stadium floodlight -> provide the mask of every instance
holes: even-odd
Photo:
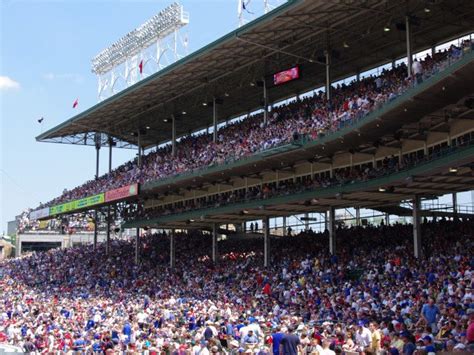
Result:
[[[141,52],[141,50],[150,46],[159,39],[167,36],[185,25],[189,23],[189,17],[184,11],[182,6],[175,2],[132,31],[127,34],[107,48],[102,51],[92,59],[92,72],[98,75],[104,74],[114,68],[114,67],[123,63],[129,58]]]

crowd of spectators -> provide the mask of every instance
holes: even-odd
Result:
[[[30,216],[31,209],[23,210],[20,215],[16,216],[17,228],[17,233],[23,234],[24,233],[53,233],[70,234],[78,232],[92,232],[94,229],[94,221],[92,217],[85,213],[68,215],[67,217],[56,217],[44,220],[31,219]]]
[[[261,151],[292,142],[302,138],[314,140],[321,136],[344,127],[354,121],[362,118],[388,101],[392,101],[411,87],[443,69],[454,60],[462,56],[463,48],[470,48],[469,40],[460,47],[453,46],[444,52],[437,52],[433,58],[429,55],[421,61],[416,61],[416,81],[407,76],[406,64],[402,64],[390,70],[385,69],[377,76],[372,76],[353,82],[348,85],[342,84],[333,89],[332,98],[328,101],[324,92],[319,92],[313,96],[274,108],[270,113],[268,122],[264,124],[262,114],[256,115],[239,122],[230,124],[219,130],[217,142],[212,142],[212,135],[206,134],[185,137],[177,143],[177,155],[172,157],[171,144],[158,149],[143,157],[141,169],[138,165],[138,159],[126,163],[111,172],[71,190],[65,190],[62,195],[40,207],[50,206],[102,192],[137,182],[144,183],[149,181],[161,179],[244,158]]]
[[[90,246],[36,253],[0,263],[0,342],[21,347],[27,353],[103,353],[190,354],[194,355],[251,353],[258,354],[332,354],[336,353],[399,354],[432,354],[442,351],[474,351],[473,252],[474,223],[468,220],[443,221],[422,223],[423,246],[421,258],[412,257],[412,226],[396,224],[390,226],[342,228],[337,230],[337,255],[328,254],[328,233],[302,232],[299,236],[271,238],[271,267],[262,267],[263,242],[261,238],[229,239],[218,242],[219,259],[215,264],[210,261],[211,237],[205,232],[176,233],[176,267],[169,269],[169,237],[164,233],[140,236],[140,264],[133,263],[134,243],[123,240],[114,240],[108,257],[102,244],[95,252]]]
[[[437,145],[429,155],[410,154],[401,158],[397,156],[387,156],[375,166],[371,163],[339,169],[334,169],[332,177],[328,172],[313,175],[301,176],[294,179],[289,179],[262,184],[234,190],[216,193],[205,197],[195,198],[145,209],[143,205],[133,206],[123,209],[121,217],[125,220],[150,219],[166,215],[207,208],[215,208],[234,203],[256,200],[265,200],[273,197],[282,196],[314,190],[351,184],[377,178],[413,167],[442,155],[454,152],[457,148],[473,144],[474,142],[469,140],[465,140],[457,146],[451,146],[443,147]],[[306,202],[310,204],[317,202],[310,200]],[[388,191],[394,187],[387,186]]]

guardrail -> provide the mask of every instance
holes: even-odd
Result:
[[[265,199],[254,197],[247,198],[237,201],[233,201],[223,205],[215,206],[207,206],[179,212],[161,215],[156,217],[146,218],[139,220],[126,222],[123,226],[125,229],[157,222],[164,222],[190,219],[200,215],[215,214],[218,210],[223,213],[231,213],[237,210],[249,208],[254,208],[260,205],[275,204],[279,203],[279,201],[289,203],[314,197],[322,197],[332,194],[357,191],[361,191],[365,188],[371,188],[379,186],[386,186],[401,179],[409,178],[413,175],[419,174],[448,164],[454,159],[464,159],[467,157],[474,157],[474,139],[461,146],[455,147],[448,147],[402,169],[391,171],[386,170],[375,177],[371,179],[363,181],[348,181],[344,183],[339,183],[324,187],[301,187],[293,191],[283,191],[276,195]]]
[[[350,120],[341,123],[337,129],[326,130],[315,139],[309,136],[303,136],[291,142],[286,142],[265,150],[258,151],[245,157],[237,158],[229,158],[218,164],[212,164],[205,167],[194,169],[184,173],[176,174],[171,177],[145,182],[142,186],[143,191],[149,190],[161,186],[166,186],[181,180],[188,179],[229,169],[243,165],[250,164],[273,155],[286,153],[299,148],[308,148],[319,144],[323,144],[336,139],[360,127],[365,124],[375,120],[389,111],[397,107],[426,89],[438,81],[443,79],[448,76],[454,71],[465,65],[474,59],[474,52],[471,48],[460,57],[455,60],[448,57],[446,62],[438,66],[424,78],[422,83],[410,86],[395,98],[389,101],[386,101],[367,114],[357,116]]]

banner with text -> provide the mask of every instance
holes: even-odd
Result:
[[[36,220],[42,218],[48,217],[50,212],[50,209],[48,208],[43,208],[38,210],[30,212],[29,217],[30,220]]]
[[[93,206],[98,204],[105,203],[105,197],[104,193],[95,195],[91,196],[82,199],[76,200],[58,205],[54,206],[49,209],[49,215],[55,215],[64,213]]]
[[[118,200],[137,195],[138,193],[138,184],[131,184],[133,185],[129,185],[121,187],[120,188],[108,191],[105,194],[105,202],[108,202]]]

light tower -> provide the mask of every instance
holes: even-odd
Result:
[[[98,101],[101,101],[132,85],[178,60],[185,56],[188,52],[188,37],[180,32],[181,28],[189,23],[189,15],[179,3],[175,2],[132,31],[128,33],[110,46],[102,51],[92,59],[92,72],[96,74],[98,79]]]
[[[240,27],[262,15],[267,13],[278,7],[288,1],[286,0],[237,0],[238,9],[237,7],[238,22],[238,26]]]

